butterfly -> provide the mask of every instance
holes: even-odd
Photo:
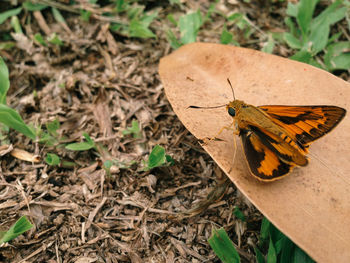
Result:
[[[233,118],[233,122],[230,127],[223,127],[218,134],[234,125],[234,129],[241,139],[245,155],[251,174],[258,179],[265,182],[274,181],[282,178],[291,172],[294,167],[299,166],[305,166],[309,163],[307,156],[309,145],[314,141],[331,131],[345,116],[346,110],[337,106],[320,105],[310,106],[293,106],[275,105],[253,106],[235,98],[232,86],[228,78],[233,94],[234,100],[225,105],[210,107],[206,107],[190,106],[190,108],[215,108],[226,106],[227,113]]]

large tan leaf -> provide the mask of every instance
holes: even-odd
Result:
[[[305,64],[252,50],[215,44],[194,43],[184,46],[160,61],[159,71],[166,94],[175,112],[188,130],[198,138],[213,137],[222,126],[231,124],[232,120],[224,108],[214,109],[188,109],[189,105],[212,106],[229,103],[233,96],[226,79],[230,79],[234,87],[236,98],[254,105],[279,104],[290,105],[336,105],[350,110],[350,84],[326,72]],[[225,141],[211,141],[204,148],[237,186],[267,218],[318,262],[350,262],[350,120],[348,114],[341,123],[329,134],[313,143],[310,148],[310,164],[302,168],[297,168],[288,176],[278,181],[267,183],[260,182],[250,175],[240,143],[237,143],[237,154],[234,162],[234,137],[230,131],[224,131],[219,137]]]

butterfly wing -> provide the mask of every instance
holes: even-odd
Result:
[[[274,122],[282,127],[291,134],[298,143],[305,147],[307,147],[313,141],[321,137],[332,130],[344,117],[346,113],[345,109],[335,106],[291,106],[269,105],[257,107],[266,112],[272,118]]]
[[[273,181],[278,179],[282,177],[291,171],[294,166],[297,166],[292,162],[287,162],[284,156],[282,157],[280,156],[284,153],[279,153],[278,151],[271,142],[271,138],[265,133],[257,127],[250,126],[245,129],[240,129],[240,135],[242,142],[247,162],[251,172],[256,178],[262,181]]]

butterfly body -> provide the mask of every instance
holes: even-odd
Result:
[[[235,127],[241,138],[246,157],[251,173],[258,179],[262,181],[273,181],[282,178],[287,174],[296,166],[306,166],[308,162],[307,156],[309,144],[330,131],[340,122],[345,115],[346,110],[336,106],[287,106],[277,105],[255,106],[247,104],[239,100],[235,100],[228,103],[226,107],[229,114],[233,119]]]

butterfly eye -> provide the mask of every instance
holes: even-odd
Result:
[[[230,116],[235,117],[236,113],[235,109],[230,107],[229,109],[228,107],[228,112]]]

